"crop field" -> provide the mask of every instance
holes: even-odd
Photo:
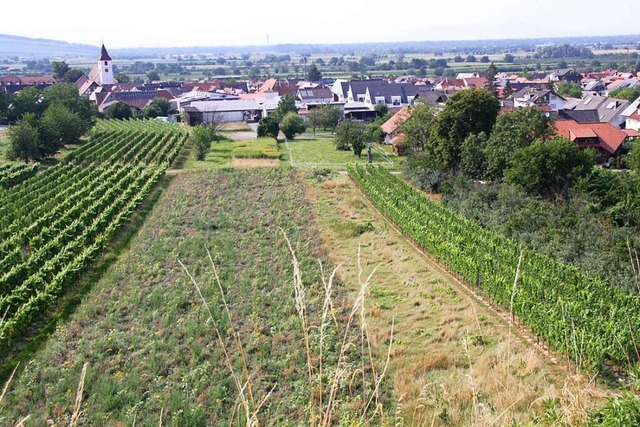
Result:
[[[640,324],[640,298],[612,289],[599,279],[586,276],[577,269],[535,251],[524,248],[503,236],[486,230],[479,225],[452,212],[380,168],[350,167],[350,175],[363,189],[368,196],[389,218],[422,248],[434,256],[463,281],[491,299],[504,309],[518,316],[520,320],[554,349],[579,365],[583,365],[594,371],[606,371],[610,365],[622,370],[633,369],[633,363],[638,357],[636,343],[640,342],[640,331],[632,325]]]
[[[124,257],[104,274],[67,324],[61,326],[13,384],[0,418],[3,425],[30,414],[33,425],[44,425],[49,418],[57,425],[67,425],[72,416],[74,395],[83,365],[88,362],[79,425],[157,425],[198,426],[243,424],[243,411],[237,404],[238,390],[226,363],[226,357],[239,375],[247,369],[245,393],[251,404],[265,401],[257,416],[263,425],[299,425],[316,411],[310,394],[304,336],[295,296],[293,260],[286,238],[290,240],[300,267],[304,306],[311,326],[322,311],[322,277],[318,262],[325,259],[311,214],[292,172],[275,169],[250,171],[196,172],[176,175]],[[345,380],[336,386],[334,416],[347,420],[365,410],[370,385],[360,374],[355,384]],[[314,380],[313,392],[331,401],[318,385],[335,375],[341,328],[326,327],[321,348],[314,328],[310,334],[311,352],[320,352],[325,371]],[[341,286],[336,283],[330,315],[342,321],[348,314],[348,305]],[[339,366],[348,372],[360,366],[360,343],[352,343]],[[195,288],[180,263],[186,267],[199,287]],[[236,337],[242,344],[241,351],[236,345]]]
[[[353,286],[360,274],[367,275],[375,268],[367,304],[370,331],[374,348],[384,350],[384,343],[393,323],[395,338],[389,370],[393,388],[392,401],[397,405],[395,421],[397,426],[444,426],[581,425],[588,416],[588,410],[601,403],[607,392],[594,386],[588,375],[577,375],[575,370],[529,342],[526,335],[468,292],[442,268],[423,255],[387,222],[346,175],[335,173],[321,180],[309,173],[304,181],[306,194],[312,206],[329,259],[340,267],[338,275],[353,293],[358,291]],[[357,261],[358,252],[362,274]]]
[[[49,168],[42,173],[28,178],[0,193],[0,304],[2,315],[0,326],[0,358],[11,352],[14,341],[21,339],[40,321],[49,318],[56,309],[58,301],[77,281],[101,254],[163,175],[166,168],[176,156],[185,140],[185,132],[139,132],[99,133],[58,165]]]

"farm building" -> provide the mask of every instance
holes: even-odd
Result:
[[[196,101],[191,103],[190,106],[182,108],[185,114],[185,122],[192,127],[201,124],[210,124],[216,122],[221,123],[246,121],[244,122],[257,121],[263,116],[263,108],[259,103],[254,100],[226,100],[224,101]]]

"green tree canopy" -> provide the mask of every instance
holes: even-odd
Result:
[[[281,122],[285,115],[289,112],[297,113],[298,110],[295,103],[295,98],[289,94],[285,94],[280,97],[280,99],[276,108],[273,112],[271,116],[279,123]]]
[[[353,120],[348,119],[341,122],[336,129],[335,142],[336,149],[345,151],[353,149],[355,155],[361,156],[361,153],[364,148],[366,141],[365,130],[363,125]]]
[[[491,92],[483,88],[477,88],[460,91],[450,97],[443,110],[435,119],[429,140],[425,146],[425,150],[438,161],[442,162],[446,169],[456,171],[460,165],[460,148],[464,140],[469,134],[490,133],[496,120],[500,105]]]
[[[528,146],[537,139],[549,139],[555,132],[553,121],[542,112],[532,107],[520,108],[498,117],[484,149],[485,165],[484,177],[496,180],[502,178],[514,154],[518,149]]]
[[[41,91],[34,87],[27,87],[14,94],[12,98],[12,105],[7,114],[9,121],[13,122],[22,118],[27,113],[32,113],[39,117],[43,113],[47,106],[47,102],[44,98]]]
[[[629,100],[631,102],[635,101],[640,95],[640,88],[623,88],[610,92],[609,96],[613,98]]]
[[[519,187],[529,194],[541,196],[548,199],[553,199],[560,196],[566,196],[570,188],[582,178],[586,177],[593,170],[595,155],[589,150],[580,150],[574,142],[562,137],[547,141],[539,140],[530,145],[515,152],[511,161],[511,165],[505,172],[505,182]]]
[[[257,129],[257,137],[272,137],[277,140],[279,132],[279,124],[277,120],[272,116],[263,117],[259,122]]]
[[[326,129],[331,129],[333,132],[342,118],[342,113],[339,108],[329,104],[325,104],[317,107],[310,110],[308,116],[309,120],[309,124],[313,129],[315,134],[316,128],[320,127]]]
[[[208,126],[204,125],[200,125],[192,128],[191,141],[194,151],[196,160],[200,161],[204,161],[214,139],[214,132],[212,128]]]
[[[9,148],[7,154],[8,159],[11,160],[20,159],[26,162],[40,158],[40,154],[38,149],[39,137],[38,130],[30,124],[24,121],[19,121],[11,126],[8,131],[7,134],[9,142]]]
[[[40,142],[39,149],[42,156],[49,156],[58,152],[68,143],[76,143],[82,135],[86,132],[85,125],[78,114],[61,104],[56,103],[49,106],[43,115],[40,121]]]
[[[123,73],[119,73],[114,76],[114,78],[120,83],[129,83],[131,80],[129,76],[127,74]]]
[[[152,70],[147,73],[147,78],[150,83],[155,81],[159,81],[161,79],[159,74],[157,71],[153,70]]]
[[[152,100],[150,104],[144,108],[142,112],[143,116],[148,118],[165,117],[169,116],[170,108],[170,104],[168,100],[160,97],[157,97]]]
[[[557,89],[558,94],[564,97],[581,98],[582,94],[582,89],[579,84],[566,81],[563,81],[558,84]]]
[[[469,134],[462,143],[461,150],[461,169],[464,175],[474,179],[480,179],[484,177],[486,168],[486,159],[485,154],[488,138],[484,132],[477,134]]]
[[[306,129],[303,119],[296,113],[290,112],[285,115],[280,125],[280,128],[284,134],[287,139],[292,140],[295,138],[295,135],[303,133]]]
[[[70,69],[69,65],[64,61],[53,61],[51,64],[52,69],[53,73],[56,78],[62,79],[65,75]]]
[[[72,83],[74,83],[84,75],[84,71],[78,68],[72,68],[65,73],[63,78],[65,82]]]
[[[399,127],[398,133],[405,134],[400,149],[403,152],[407,150],[412,151],[424,149],[425,145],[430,138],[434,127],[434,123],[436,115],[435,110],[431,107],[421,103],[418,103],[411,107],[408,106],[410,115],[408,119],[403,122]]]
[[[307,79],[311,82],[316,82],[322,80],[322,75],[318,68],[316,64],[314,63],[309,67],[307,75]]]
[[[97,115],[97,110],[94,104],[88,99],[80,97],[76,86],[72,83],[58,83],[44,90],[43,95],[45,102],[47,106],[54,105],[61,105],[65,107],[70,111],[75,113],[80,117],[82,126],[81,129],[83,134],[89,131],[95,123],[95,118]]]
[[[117,102],[117,103],[107,109],[106,114],[108,118],[124,120],[134,117],[131,109],[128,105],[121,102]]]

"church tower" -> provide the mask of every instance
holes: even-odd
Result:
[[[101,49],[101,53],[97,63],[99,72],[97,81],[102,85],[112,85],[116,83],[113,74],[112,60],[103,44]]]

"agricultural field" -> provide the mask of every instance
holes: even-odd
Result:
[[[0,310],[3,314],[0,324],[0,359],[13,353],[15,341],[21,342],[34,331],[34,326],[52,317],[60,301],[106,249],[163,175],[165,170],[179,152],[187,137],[186,133],[179,131],[140,131],[100,132],[67,157],[63,162],[34,176],[32,172],[37,166],[27,167],[30,177],[0,192]]]
[[[452,212],[381,168],[353,166],[349,171],[351,177],[386,215],[421,248],[431,254],[459,279],[517,317],[551,348],[579,366],[607,375],[612,369],[633,374],[634,361],[638,357],[636,343],[640,342],[640,331],[632,325],[640,324],[640,298],[614,289],[597,278],[586,276],[577,269],[536,251],[525,248],[501,235],[484,229],[478,224]]]
[[[387,171],[401,164],[386,146],[376,146],[373,168],[349,152],[336,151],[330,133],[304,134],[284,144],[270,138],[248,139],[253,133],[234,127],[213,143],[205,161],[194,161],[187,132],[182,127],[151,121],[99,121],[88,140],[49,167],[0,191],[0,379],[8,390],[0,398],[0,425],[14,425],[29,416],[27,425],[161,425],[184,426],[233,425],[336,425],[459,426],[582,425],[612,392],[600,378],[626,381],[636,377],[624,375],[640,337],[628,324],[640,323],[638,299],[606,290],[596,280],[483,229],[453,213]],[[122,248],[102,260],[118,241]],[[46,324],[47,331],[34,338],[38,328]],[[243,140],[228,140],[239,133]]]
[[[102,276],[68,322],[60,326],[13,384],[0,415],[0,424],[12,423],[30,414],[32,425],[44,425],[49,418],[57,425],[68,425],[73,415],[74,397],[84,364],[88,363],[78,425],[158,425],[197,426],[244,424],[245,414],[256,412],[261,425],[302,425],[321,408],[339,420],[357,419],[365,412],[377,423],[374,408],[387,386],[373,381],[372,369],[382,369],[353,349],[362,347],[357,319],[352,322],[354,333],[344,335],[351,307],[341,284],[333,281],[331,311],[325,311],[327,326],[319,329],[326,294],[323,287],[323,273],[318,262],[324,260],[324,277],[328,285],[331,267],[326,261],[310,210],[293,172],[277,169],[247,171],[202,171],[177,174],[134,240],[128,252]],[[248,413],[237,402],[239,391],[233,375],[239,375],[249,409]],[[356,370],[361,370],[356,382],[347,381]],[[290,251],[287,238],[295,253],[295,259]],[[305,324],[299,314],[304,308]]]
[[[374,270],[367,302],[368,324],[374,348],[384,352],[386,340],[393,325],[395,339],[389,369],[393,388],[392,401],[397,405],[395,418],[398,426],[444,426],[581,425],[588,417],[588,411],[602,403],[608,391],[594,386],[587,372],[578,373],[575,366],[536,345],[528,332],[508,322],[508,315],[498,315],[491,305],[468,290],[432,259],[424,255],[389,223],[363,195],[353,181],[343,174],[319,175],[307,172],[304,181],[307,198],[312,206],[329,259],[339,267],[338,275],[352,293],[357,292],[358,277],[368,275]]]

